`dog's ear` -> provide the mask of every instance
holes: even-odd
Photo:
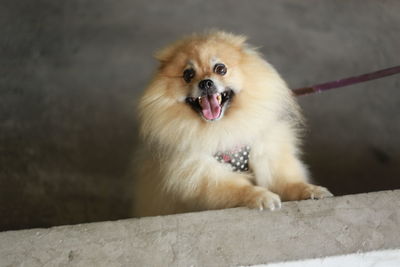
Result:
[[[169,61],[171,57],[175,52],[180,42],[178,42],[159,50],[155,52],[154,56],[162,65]]]
[[[194,38],[195,38],[196,34],[192,34],[194,35],[188,36],[171,44],[166,47],[159,50],[155,52],[154,57],[160,62],[161,66],[161,67],[171,60],[171,59],[179,50],[182,47],[189,41]]]

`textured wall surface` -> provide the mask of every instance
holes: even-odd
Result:
[[[298,202],[284,203],[282,209],[277,211],[260,211],[241,208],[156,217],[58,227],[47,229],[38,229],[6,232],[0,233],[0,266],[97,266],[220,266],[245,266],[265,263],[296,260],[378,250],[400,248],[400,190],[330,198],[316,201],[309,200]]]
[[[151,55],[158,48],[188,33],[214,27],[248,35],[250,40],[278,70],[293,88],[354,75],[400,64],[400,2],[393,0],[308,1],[288,0],[254,1],[161,1],[116,1],[72,0],[68,1],[36,0],[1,0],[0,8],[0,230],[96,221],[129,217],[132,178],[126,176],[135,147],[135,105],[137,97],[150,78],[156,64]],[[327,186],[336,194],[343,194],[400,188],[400,77],[391,77],[318,95],[298,98],[310,125],[305,146],[305,158],[317,182]]]

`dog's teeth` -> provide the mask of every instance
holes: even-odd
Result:
[[[198,99],[199,104],[201,104],[202,100],[201,96],[200,98],[199,96]]]
[[[221,95],[217,95],[217,99],[219,103],[220,105],[222,100],[222,99]]]

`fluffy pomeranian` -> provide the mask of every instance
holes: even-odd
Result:
[[[299,158],[300,135],[303,123],[299,108],[286,84],[272,66],[262,58],[258,52],[247,44],[245,37],[218,31],[197,35],[192,35],[174,43],[155,54],[161,64],[154,78],[140,99],[139,108],[140,133],[143,142],[136,165],[136,177],[134,211],[134,216],[152,216],[202,210],[242,207],[273,210],[281,207],[281,201],[315,199],[332,196],[326,188],[310,184],[307,179],[309,175],[306,167]]]

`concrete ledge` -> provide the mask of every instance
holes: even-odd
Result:
[[[38,229],[6,232],[0,233],[0,266],[160,266],[224,266],[247,265],[319,257],[400,247],[400,190],[396,190],[339,197],[316,201],[286,202],[281,210],[272,212],[251,210],[243,208],[176,215],[57,227],[46,229]]]

